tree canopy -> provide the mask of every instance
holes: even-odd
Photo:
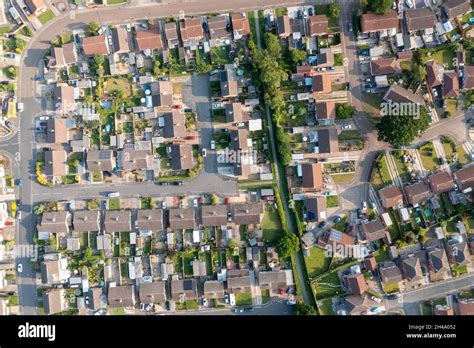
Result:
[[[392,0],[368,0],[368,7],[370,11],[379,14],[385,14],[390,9],[392,4]]]
[[[306,52],[302,50],[296,49],[291,49],[289,50],[291,58],[292,61],[295,65],[302,62],[306,60]]]
[[[285,258],[291,256],[292,253],[298,250],[299,245],[299,241],[297,236],[296,235],[285,230],[284,230],[282,235],[278,243],[277,247],[279,256]]]
[[[294,314],[297,315],[303,316],[312,315],[317,315],[317,312],[315,308],[304,302],[297,302],[297,303],[294,307]]]
[[[355,109],[352,105],[345,103],[343,104],[338,104],[336,107],[336,118],[339,119],[345,119],[350,118],[354,115],[356,110]]]
[[[334,2],[329,5],[328,12],[330,18],[338,18],[340,15],[340,7],[338,3]]]

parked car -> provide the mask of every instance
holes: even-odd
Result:
[[[235,126],[239,128],[244,127],[245,127],[245,123],[241,122],[237,123],[235,123]]]
[[[353,32],[353,26],[351,22],[349,22],[348,25],[348,30],[349,32]]]
[[[397,9],[397,1],[393,1],[392,5],[392,9],[395,10]]]
[[[23,269],[23,267],[22,263],[19,263],[17,267],[17,271],[18,273],[22,273]]]
[[[337,68],[334,66],[329,66],[331,67],[327,67],[327,70],[334,70]]]
[[[205,158],[207,153],[206,154],[206,150],[204,147],[202,150],[202,157]]]
[[[375,296],[372,296],[370,297],[371,299],[372,300],[376,302],[379,303],[383,302],[381,301],[383,300]]]
[[[230,294],[229,300],[230,298],[230,304],[231,306],[235,306],[236,303],[235,298],[235,294]]]
[[[227,294],[225,294],[224,299],[225,303],[228,304],[229,304],[229,295]]]
[[[367,203],[365,200],[362,204],[362,210],[365,211],[368,209]]]
[[[40,119],[38,120],[43,121],[47,121],[49,118],[49,116],[42,116],[38,118]]]
[[[320,67],[315,70],[318,72],[323,72],[327,70],[327,68],[325,67]]]
[[[318,228],[323,228],[327,223],[324,221],[323,221],[318,224]]]
[[[131,25],[130,24],[126,24],[126,28],[128,32],[131,32]]]
[[[333,187],[332,185],[324,184],[323,183],[323,188],[330,189],[330,190],[334,188]]]
[[[414,8],[414,5],[412,0],[405,0],[405,3],[407,7],[411,9],[412,8]]]
[[[193,201],[193,206],[196,207],[198,206],[198,201],[199,200],[195,199]]]
[[[19,221],[21,218],[22,214],[20,210],[17,210],[16,215],[16,217]]]
[[[387,294],[387,299],[392,300],[394,300],[398,298],[396,294],[389,294],[388,296]]]
[[[210,144],[210,148],[213,150],[216,148],[215,141],[213,140],[211,140]]]
[[[343,130],[347,130],[352,128],[352,125],[348,124],[346,125],[341,126],[342,131]]]
[[[205,298],[203,298],[203,306],[207,307],[208,305],[208,300]]]
[[[110,198],[112,198],[119,197],[120,195],[120,193],[118,192],[111,192],[106,195]]]
[[[172,182],[172,185],[175,186],[182,186],[183,184],[183,182],[181,181],[176,181]]]
[[[236,313],[244,313],[244,309],[242,308],[235,308],[234,311]]]
[[[335,218],[334,216],[333,222],[336,223],[340,222],[342,219],[340,216],[336,216]]]
[[[98,33],[97,31],[98,35],[102,35],[107,29],[107,27],[105,26],[101,26],[98,31]]]
[[[17,104],[17,108],[18,112],[23,112],[24,110],[24,104],[22,102],[18,102]]]

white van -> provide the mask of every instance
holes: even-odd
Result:
[[[112,192],[108,194],[108,197],[111,198],[119,197],[120,195],[120,193],[118,192]]]

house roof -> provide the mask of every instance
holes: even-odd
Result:
[[[24,2],[30,11],[30,12],[34,14],[38,10],[45,7],[45,4],[43,0],[25,0]]]
[[[348,246],[356,244],[355,243],[355,238],[347,234],[337,230],[333,229],[332,228],[329,232],[327,240],[327,244],[334,244],[332,243],[339,244]]]
[[[408,31],[414,31],[433,28],[437,20],[432,10],[428,7],[423,7],[425,8],[407,9],[405,11],[405,15],[407,26]]]
[[[156,281],[154,282],[144,282],[140,284],[139,291],[139,298],[141,303],[149,304],[156,303],[161,303],[166,301],[166,281]]]
[[[41,272],[42,283],[45,284],[52,284],[59,283],[60,279],[59,280],[60,270],[60,263],[59,259],[55,260],[46,260],[42,262],[40,266]]]
[[[474,66],[467,66],[467,64],[464,68],[464,81],[463,88],[466,89],[470,89],[474,88]]]
[[[375,60],[371,60],[371,71],[372,75],[376,76],[383,75],[390,75],[396,73],[398,68],[398,62],[396,58],[394,57],[390,57],[392,58],[380,58]]]
[[[433,193],[437,194],[450,191],[453,189],[453,179],[451,175],[447,172],[443,171],[435,174],[433,174],[428,177],[428,181],[431,189]]]
[[[222,96],[225,97],[233,97],[238,95],[238,86],[237,81],[235,75],[235,70],[230,68],[225,67],[227,68],[226,69],[220,73],[221,91]]]
[[[135,303],[135,299],[134,286],[132,285],[127,285],[125,286],[109,287],[108,294],[108,302],[110,307],[112,308],[133,307]]]
[[[46,314],[54,314],[59,313],[66,309],[65,306],[65,298],[64,300],[65,293],[65,289],[49,289],[44,293],[43,298],[44,309]]]
[[[62,67],[66,65],[65,58],[64,60],[63,48],[61,47],[53,47],[52,50],[52,56],[54,59],[54,64],[51,64],[51,66],[57,66]]]
[[[364,267],[368,270],[373,272],[376,271],[377,261],[375,257],[373,256],[369,256],[371,257],[366,257],[363,261]]]
[[[163,209],[139,209],[137,212],[137,216],[136,220],[137,224],[139,230],[145,231],[159,231],[163,230]]]
[[[308,32],[310,36],[319,35],[323,35],[328,33],[328,19],[326,15],[317,15],[313,16],[309,16],[308,19]]]
[[[259,284],[260,286],[272,289],[286,288],[287,284],[287,276],[285,271],[284,270],[280,270],[278,271],[277,271],[258,272],[258,278]]]
[[[244,128],[237,128],[239,129],[234,129],[230,131],[231,143],[231,145],[234,150],[238,150],[247,151],[248,149],[248,145],[247,141],[249,137],[248,130]]]
[[[320,102],[316,103],[316,116],[317,120],[330,119],[335,119],[336,115],[336,102],[327,101],[325,102]]]
[[[384,96],[384,100],[387,101],[391,100],[393,102],[399,103],[406,102],[415,103],[421,105],[425,105],[422,97],[411,92],[402,86],[400,85],[392,85]]]
[[[431,194],[429,187],[423,182],[419,182],[406,186],[405,187],[405,192],[407,196],[409,204],[415,205],[430,198]]]
[[[112,150],[87,150],[87,158],[86,160],[87,168],[90,172],[101,171],[107,171],[112,172],[116,165]]]
[[[468,300],[459,300],[458,303],[458,307],[459,315],[474,315],[474,300],[470,299]]]
[[[101,297],[103,293],[102,288],[100,287],[89,288],[89,296],[91,300],[89,304],[89,308],[91,308],[93,310],[98,310],[102,307],[101,304]]]
[[[229,122],[240,122],[244,121],[243,113],[242,108],[242,104],[238,102],[232,102],[234,103],[229,103],[225,104],[226,121]]]
[[[78,61],[77,55],[76,46],[74,42],[70,42],[72,43],[63,44],[62,47],[62,51],[65,63],[69,65],[72,64],[77,63]]]
[[[324,220],[326,215],[326,198],[323,196],[319,196],[315,197],[309,197],[305,198],[304,202],[304,206],[306,211],[308,221],[315,221]]]
[[[109,48],[107,44],[106,35],[102,34],[103,35],[95,36],[83,37],[82,40],[83,51],[86,56],[99,55],[109,55]]]
[[[317,135],[318,133],[318,141],[319,153],[329,153],[338,152],[338,136],[336,127],[327,128],[318,130]]]
[[[171,147],[171,165],[172,169],[177,170],[183,170],[192,169],[194,165],[192,149],[192,146],[188,144],[172,144]]]
[[[376,303],[371,300],[367,294],[362,294],[364,295],[354,295],[346,296],[344,299],[346,306],[348,310],[351,315],[360,315],[365,312],[370,308]]]
[[[57,212],[44,212],[42,215],[40,224],[37,225],[38,232],[62,233],[68,232],[68,211],[59,211]]]
[[[187,299],[192,299],[197,298],[197,287],[195,279],[184,279],[180,280],[172,280],[171,285],[171,294],[173,299],[176,300],[183,296]]]
[[[436,315],[454,315],[454,311],[453,308],[446,305],[435,305],[433,310],[433,314]]]
[[[360,274],[355,274],[347,275],[345,278],[347,285],[349,288],[352,294],[362,295],[364,293],[368,290],[368,286],[366,282],[363,274],[359,273]]]
[[[211,40],[212,39],[224,39],[228,37],[229,36],[229,32],[227,30],[227,18],[226,16],[220,15],[221,16],[216,16],[208,18],[207,22],[208,22],[209,31]]]
[[[321,190],[323,185],[323,169],[321,163],[305,163],[301,165],[302,169],[303,187],[306,188],[310,188],[318,190]]]
[[[223,282],[216,280],[210,280],[204,282],[204,295],[222,295],[224,292],[224,287]]]
[[[447,98],[455,98],[459,96],[459,80],[456,72],[445,72],[444,75],[442,93],[443,91],[443,96]]]
[[[185,115],[177,110],[173,109],[173,111],[165,114],[164,117],[164,127],[163,136],[166,138],[185,138],[186,134]]]
[[[100,231],[100,210],[75,210],[73,214],[73,230],[77,232],[91,232]]]
[[[319,75],[314,75],[312,78],[312,84],[311,91],[314,93],[330,93],[332,90],[332,82],[331,78],[329,74],[317,74]]]
[[[401,269],[403,270],[404,276],[413,282],[418,281],[423,279],[423,271],[422,273],[420,258],[416,256],[412,257],[409,257],[401,260]]]
[[[128,33],[126,29],[120,26],[113,29],[112,30],[112,34],[114,45],[115,52],[128,52],[130,51],[130,47],[128,37]]]
[[[385,227],[381,221],[379,220],[374,220],[360,225],[360,228],[363,234],[367,240],[371,242],[374,241],[385,238],[386,236],[386,231]]]
[[[152,155],[150,150],[136,150],[133,148],[125,148],[119,152],[120,163],[124,171],[140,170],[144,170],[148,169],[148,163],[147,157]]]
[[[442,82],[441,79],[440,68],[438,64],[433,60],[429,60],[431,61],[426,62],[426,78],[427,82],[431,87],[435,87],[440,86]]]
[[[469,0],[446,0],[443,4],[449,18],[453,18],[462,15],[471,11],[472,10],[471,5],[471,1]]]
[[[227,278],[227,285],[228,289],[233,290],[242,290],[251,286],[250,280],[250,276],[239,276],[237,277]]]
[[[106,211],[104,219],[105,230],[107,233],[118,232],[127,232],[131,231],[131,211]]]
[[[398,186],[394,185],[395,186],[386,187],[378,191],[378,193],[384,207],[387,208],[392,208],[398,205],[403,202],[403,196]]]
[[[202,225],[205,226],[219,226],[227,224],[227,205],[209,205],[201,207]]]
[[[449,271],[449,262],[444,248],[437,249],[429,251],[428,250],[428,255],[432,268],[432,270],[436,273],[445,272]]]
[[[151,50],[155,49],[159,50],[163,48],[163,44],[159,27],[154,27],[149,30],[145,30],[137,31],[136,34],[135,39],[137,43],[137,46],[140,51]]]
[[[45,164],[45,174],[55,176],[64,176],[67,174],[66,161],[66,152],[63,150],[48,150],[44,152]]]
[[[399,29],[400,22],[397,13],[394,11],[390,11],[385,14],[379,14],[369,13],[361,15],[361,31],[364,33],[375,32],[393,29]]]
[[[52,143],[65,143],[69,141],[69,138],[67,128],[67,120],[62,118],[49,118],[47,121],[47,142]]]
[[[247,17],[244,17],[242,13],[235,13],[231,15],[231,19],[233,31],[238,33],[242,36],[251,34],[249,21]]]
[[[264,208],[262,203],[237,203],[232,206],[233,214],[232,213],[235,224],[240,225],[260,224],[263,216]]]
[[[168,22],[170,23],[165,23],[164,27],[165,31],[165,35],[167,40],[170,41],[177,40],[178,38],[177,27],[175,22]]]
[[[333,66],[334,64],[334,55],[331,49],[332,48],[320,48],[319,54],[317,54],[317,61],[316,59],[317,66]]]
[[[173,102],[173,84],[169,81],[156,81],[151,84],[150,87],[153,103],[155,106],[168,107],[172,106]]]
[[[180,21],[180,31],[183,42],[189,40],[195,39],[196,40],[200,40],[203,36],[203,31],[202,27],[201,20],[200,18],[187,18],[183,21]]]
[[[196,226],[195,219],[195,212],[194,208],[169,208],[169,224],[171,229],[174,230],[188,229],[192,229]]]
[[[454,173],[454,177],[459,186],[464,190],[470,187],[474,187],[474,166],[469,166],[455,172]]]
[[[466,265],[471,263],[471,255],[469,251],[468,244],[463,238],[463,241],[454,243],[449,243],[448,241],[448,252],[453,261],[458,265]]]
[[[396,266],[394,262],[390,261],[386,261],[384,262],[379,264],[379,271],[381,278],[384,283],[389,284],[397,283],[402,280],[400,269]]]
[[[285,15],[286,16],[281,16],[277,17],[277,34],[280,36],[286,36],[290,35],[292,31],[291,30],[290,18],[289,17]]]
[[[54,98],[56,110],[63,114],[67,114],[74,110],[76,106],[74,95],[74,87],[68,85],[64,83],[56,85],[53,91]]]

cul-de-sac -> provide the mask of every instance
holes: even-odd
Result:
[[[9,315],[397,315],[474,315],[474,75],[474,14],[472,0],[285,0],[277,4],[270,0],[0,0],[0,315]]]

